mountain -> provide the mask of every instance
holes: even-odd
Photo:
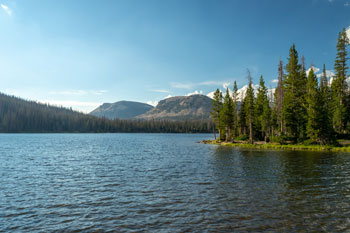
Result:
[[[103,133],[107,132],[112,133],[122,132],[129,133],[134,133],[138,132],[145,133],[206,133],[211,132],[213,126],[210,120],[206,121],[195,121],[187,122],[163,120],[153,121],[149,121],[140,119],[126,120],[117,119],[111,120],[77,112],[63,107],[57,107],[26,100],[12,96],[7,95],[0,93],[0,133]]]
[[[212,101],[209,97],[202,95],[193,95],[189,96],[181,96],[171,97],[163,100],[159,102],[157,106],[149,111],[137,117],[143,119],[158,119],[181,120],[199,120],[203,119],[208,120],[210,117],[210,113],[212,106]]]
[[[248,88],[248,85],[244,85],[242,88],[238,89],[237,94],[237,101],[240,102],[244,99],[246,92]],[[270,99],[272,95],[273,97],[275,90],[275,88],[270,88],[272,89],[268,89],[268,96]],[[258,91],[259,85],[255,84],[257,85],[253,85],[254,93],[256,96]],[[208,97],[212,99],[214,99],[213,98],[215,91],[208,93],[207,96]],[[233,92],[230,88],[229,90],[229,93],[232,98],[233,96]],[[223,96],[225,96],[225,92],[223,92]]]
[[[144,103],[128,101],[118,101],[120,102],[110,103],[105,103],[97,108],[91,112],[90,111],[90,115],[96,116],[99,117],[105,117],[109,119],[113,119],[117,118],[122,119],[129,119],[145,113],[154,108],[153,106]]]

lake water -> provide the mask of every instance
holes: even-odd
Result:
[[[228,231],[285,231],[289,232],[302,231],[342,231],[350,231],[350,154],[336,153],[254,150],[227,148],[196,143],[203,139],[210,139],[213,135],[144,134],[0,134],[0,231],[18,231],[23,232],[44,231],[116,231],[125,232],[132,231],[175,232],[193,231],[197,232]]]

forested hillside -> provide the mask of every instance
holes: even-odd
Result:
[[[36,132],[43,133],[48,132],[52,133],[71,132],[79,132],[83,133],[92,132],[98,133],[103,132],[141,132],[172,133],[201,133],[212,132],[212,125],[210,121],[171,121],[161,120],[157,121],[153,120],[148,121],[144,120],[109,120],[105,118],[100,118],[85,114],[61,107],[56,107],[25,100],[16,97],[10,96],[0,93],[0,132],[5,133],[18,133],[25,132],[32,133]]]

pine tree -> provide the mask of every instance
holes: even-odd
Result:
[[[227,87],[226,94],[224,100],[222,111],[222,115],[221,116],[223,124],[225,127],[226,137],[226,141],[229,141],[231,138],[231,130],[233,127],[234,120],[233,109],[233,102],[231,98],[229,93],[229,89]]]
[[[218,88],[214,93],[212,104],[212,111],[211,113],[212,119],[216,127],[219,131],[219,139],[221,139],[221,135],[220,118],[220,113],[222,109],[223,105],[222,99],[223,99],[221,91]],[[215,140],[216,138],[216,132],[215,135]]]
[[[305,87],[306,85],[305,80],[302,76],[302,67],[298,63],[298,54],[295,48],[294,43],[290,49],[288,63],[286,66],[286,70],[288,73],[284,82],[284,87],[285,93],[283,102],[282,113],[283,120],[286,128],[286,134],[291,137],[294,141],[303,140],[305,136],[306,121],[305,94]]]
[[[246,119],[249,130],[249,143],[253,144],[253,134],[254,132],[253,125],[255,113],[255,109],[254,104],[255,104],[253,84],[251,75],[249,69],[248,72],[248,77],[247,75],[248,81],[248,87],[245,98],[245,105]]]
[[[281,59],[278,66],[278,81],[274,96],[275,101],[274,106],[275,106],[274,113],[274,118],[276,121],[278,125],[277,127],[278,129],[278,135],[281,135],[284,130],[284,124],[282,116],[282,110],[284,98],[284,89],[283,82],[284,76],[283,67],[283,63]]]
[[[335,128],[336,132],[340,134],[345,133],[344,131],[346,127],[347,122],[346,121],[346,109],[347,89],[347,85],[346,81],[348,68],[347,63],[348,58],[347,55],[347,51],[346,46],[350,43],[344,28],[339,34],[337,45],[337,54],[334,65],[335,75],[332,83],[333,101],[333,108],[334,112],[333,119],[333,127]]]
[[[262,139],[266,140],[265,137],[269,135],[270,126],[271,120],[271,112],[269,104],[269,100],[267,94],[267,88],[265,87],[265,83],[263,79],[263,76],[260,77],[259,88],[257,94],[256,102],[255,106],[256,110],[256,124],[255,126],[259,137]]]
[[[236,137],[238,133],[238,108],[237,104],[238,98],[238,90],[237,86],[236,81],[234,81],[233,92],[233,112],[234,124],[233,129],[234,137]]]
[[[306,97],[307,107],[307,135],[310,139],[311,141],[315,142],[319,140],[319,118],[320,110],[318,100],[319,102],[318,93],[318,86],[316,76],[314,73],[314,69],[312,66],[308,75],[307,86],[307,93]]]
[[[330,89],[328,85],[328,82],[325,65],[323,65],[323,71],[320,83],[319,100],[318,105],[321,107],[318,118],[319,122],[319,131],[320,143],[324,145],[327,144],[334,144],[335,142],[335,136],[334,131],[332,125],[332,112],[330,106],[331,98],[330,93]]]
[[[246,116],[245,105],[245,98],[243,98],[243,93],[241,93],[241,100],[240,109],[238,115],[239,119],[238,120],[239,130],[239,134],[242,136],[246,136],[247,132]]]

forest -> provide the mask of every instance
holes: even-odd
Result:
[[[287,143],[301,143],[309,145],[315,144],[322,145],[336,145],[338,139],[345,139],[350,137],[350,90],[347,82],[348,60],[347,47],[350,41],[344,28],[339,34],[336,48],[337,52],[334,64],[334,77],[327,77],[326,68],[323,64],[323,74],[318,78],[315,73],[312,65],[307,75],[304,56],[300,59],[294,44],[290,47],[288,60],[286,66],[280,59],[278,67],[278,82],[274,94],[270,96],[264,82],[263,76],[260,77],[259,88],[255,94],[251,73],[247,71],[248,88],[242,101],[238,104],[238,89],[235,81],[231,96],[227,88],[225,96],[218,88],[214,95],[211,115],[214,124],[219,133],[218,141],[246,141],[252,144],[255,141]]]
[[[0,93],[0,132],[3,133],[119,133],[117,132],[126,133],[205,133],[212,132],[213,124],[210,120],[196,121],[180,121],[158,120],[121,120],[119,119],[111,120],[104,118],[100,118],[85,114],[61,107],[57,107],[39,103],[32,101],[28,101],[15,97],[6,95]]]

